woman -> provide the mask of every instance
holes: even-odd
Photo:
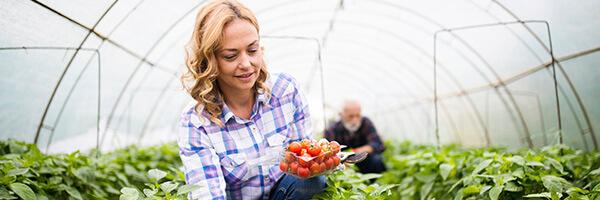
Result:
[[[259,27],[255,16],[250,10],[235,0],[218,0],[207,3],[198,13],[192,38],[187,47],[186,65],[187,71],[182,78],[182,82],[194,101],[184,109],[181,120],[181,132],[179,136],[180,156],[184,165],[187,184],[197,185],[202,188],[190,193],[190,199],[308,199],[314,194],[324,189],[325,185],[324,176],[303,180],[283,174],[278,168],[277,161],[284,146],[292,142],[310,137],[308,106],[294,79],[286,74],[273,75],[271,79],[264,63],[259,37]]]

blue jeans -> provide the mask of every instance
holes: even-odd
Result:
[[[315,194],[322,191],[326,188],[326,180],[325,176],[319,176],[308,179],[303,180],[287,174],[283,174],[283,175],[276,183],[271,190],[269,200],[306,200],[310,199]]]
[[[366,159],[361,162],[355,164],[359,169],[360,172],[364,174],[367,173],[381,173],[385,171],[386,171],[386,167],[382,159],[382,158],[381,154],[369,154]]]

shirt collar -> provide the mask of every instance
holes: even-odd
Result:
[[[251,119],[258,112],[260,104],[264,105],[262,106],[267,106],[269,101],[270,101],[271,95],[266,95],[263,89],[258,89],[257,91],[256,100],[252,110]],[[230,119],[235,117],[234,113],[229,108],[220,97],[216,99],[218,100],[217,101],[223,105],[222,110],[222,115],[221,115],[223,122],[224,123],[228,122]]]

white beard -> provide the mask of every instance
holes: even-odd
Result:
[[[345,129],[349,131],[352,134],[356,132],[360,127],[361,125],[361,121],[358,121],[360,122],[356,124],[352,124],[345,122],[342,121],[342,123]]]

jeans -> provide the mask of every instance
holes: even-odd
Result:
[[[325,176],[318,176],[308,179],[303,180],[295,177],[291,175],[284,174],[276,183],[271,190],[269,200],[308,200],[315,194],[322,191],[326,188],[326,180]]]
[[[364,174],[367,173],[381,173],[385,171],[386,171],[386,167],[382,160],[381,154],[369,154],[366,159],[361,162],[355,164],[359,169],[360,172]]]

